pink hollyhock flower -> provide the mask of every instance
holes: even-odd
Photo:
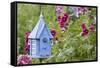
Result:
[[[86,7],[79,7],[78,10],[80,13],[84,13],[88,11],[88,8]]]
[[[28,53],[30,48],[29,40],[28,37],[30,33],[28,32],[26,32],[25,35],[25,52]]]
[[[26,53],[29,53],[30,47],[30,45],[26,45],[28,46],[25,46],[25,49]]]
[[[64,22],[62,20],[59,24],[62,31],[66,30],[65,29],[64,26]]]
[[[72,10],[74,15],[78,18],[80,15],[82,11],[81,11],[80,7],[70,7]]]
[[[89,32],[87,28],[86,29],[86,25],[87,24],[83,23],[81,25],[82,33],[81,31],[81,36],[85,36],[88,35]]]
[[[63,10],[63,6],[56,6],[56,8],[55,8],[57,16],[59,16]]]
[[[85,36],[88,35],[89,32],[86,28],[85,30],[81,32],[81,36]]]
[[[86,28],[86,24],[84,23],[82,23],[81,26],[82,31],[84,31]]]
[[[64,31],[66,26],[68,25],[68,22],[69,14],[66,13],[65,12],[63,16],[59,18],[59,25],[62,31]]]
[[[56,34],[56,30],[55,29],[51,29],[51,33],[54,38],[55,38]]]
[[[65,23],[63,22],[66,22],[67,18],[64,16],[62,16],[61,21],[61,22]]]
[[[80,14],[87,12],[88,8],[86,7],[70,7],[72,10],[75,16],[78,18],[80,17]]]
[[[83,11],[79,8],[81,7],[77,7],[76,10],[76,15],[75,13],[76,17],[79,17],[82,12]]]
[[[61,19],[61,16],[58,16],[57,19],[59,23]]]
[[[94,30],[94,24],[91,24],[89,28],[92,33]]]
[[[31,32],[27,32],[25,33],[26,43],[28,41],[28,37],[30,33]]]
[[[68,26],[69,18],[69,14],[68,13],[64,13],[65,21],[66,19],[65,23],[65,27]]]
[[[68,13],[64,13],[64,14],[61,19],[61,22],[66,22],[68,20],[69,14]]]
[[[83,11],[83,13],[87,12],[88,10],[88,8],[84,7],[82,11]]]
[[[56,6],[55,8],[56,14],[56,18],[57,16],[58,18],[61,14],[63,10],[63,6]],[[57,18],[57,22],[58,21],[60,20]]]
[[[64,13],[64,15],[67,19],[69,16],[69,14],[68,13]]]
[[[28,55],[19,55],[17,59],[17,64],[20,65],[27,64],[31,64],[32,62],[32,58]]]

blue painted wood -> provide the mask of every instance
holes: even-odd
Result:
[[[42,34],[43,28],[45,28],[46,24],[45,23],[44,18],[41,14],[40,17],[40,18],[38,22],[32,31],[29,36],[29,38],[35,38],[39,39],[40,37],[41,32]],[[49,37],[49,38],[53,38],[52,34],[51,33],[48,28],[46,27],[48,29]]]
[[[30,48],[30,54],[32,57],[36,55],[36,48],[37,50],[36,44],[36,40],[31,39]]]
[[[40,18],[38,22],[30,34],[28,38],[29,38],[31,42],[30,45],[30,55],[34,58],[47,58],[51,56],[51,41],[53,40],[51,40],[53,37],[51,33],[47,27],[45,23],[44,19],[42,15],[40,15]]]
[[[40,39],[40,55],[43,56],[47,56],[47,57],[51,55],[51,46],[50,41],[51,43],[49,36],[48,29],[45,27],[47,26],[45,26],[42,33],[41,32]],[[44,42],[44,40],[45,40],[45,41]]]

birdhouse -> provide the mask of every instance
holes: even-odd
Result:
[[[32,56],[32,58],[47,58],[51,56],[51,45],[52,39],[53,37],[51,33],[47,27],[45,23],[43,15],[41,14],[38,22],[30,34],[28,38],[29,38],[30,42],[30,56]]]

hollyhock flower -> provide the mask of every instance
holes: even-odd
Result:
[[[27,64],[31,64],[32,62],[32,58],[28,55],[19,55],[17,59],[17,64],[20,65]]]
[[[64,15],[67,19],[69,15],[68,13],[64,13]]]
[[[68,27],[69,18],[69,14],[68,13],[64,13],[65,21],[66,19],[65,24],[65,29],[67,25]]]
[[[58,16],[57,19],[59,23],[61,19],[61,16]]]
[[[62,20],[59,24],[62,31],[64,31],[65,30],[64,23]]]
[[[92,33],[94,30],[94,24],[91,24],[89,28]]]
[[[87,12],[88,10],[88,8],[84,7],[82,11],[83,11],[83,13]]]
[[[78,18],[79,18],[80,14],[87,12],[88,8],[84,7],[70,7],[72,10],[74,15]]]
[[[61,17],[58,22],[59,22],[59,27],[60,25],[61,30],[64,30],[64,26],[65,18],[63,17]]]
[[[68,20],[69,14],[68,13],[64,13],[64,15],[63,16],[59,18],[59,25],[62,31],[64,31],[66,26],[68,25]]]
[[[79,7],[71,7],[70,5],[71,10],[73,11],[73,15],[76,15],[74,16],[79,17],[81,13],[81,11]]]
[[[55,29],[51,29],[51,33],[54,38],[55,38],[56,34],[56,30]]]
[[[26,32],[25,35],[25,41],[28,42],[28,37],[30,33],[28,32]]]
[[[89,31],[86,27],[86,25],[87,24],[83,23],[81,25],[82,33],[81,31],[81,36],[85,36],[88,35]]]
[[[53,37],[53,41],[54,40],[53,44],[57,44],[57,43],[59,40],[56,34],[56,30],[55,29],[51,29],[51,33]]]
[[[63,15],[61,19],[63,21],[61,22],[66,22],[68,20],[69,14],[68,13],[64,13],[64,17]]]
[[[56,12],[57,20],[59,23],[60,28],[63,32],[68,24],[68,20],[69,14],[68,13],[64,13],[63,17],[61,14],[63,10],[63,6],[56,6]]]
[[[26,32],[25,35],[25,52],[28,53],[30,48],[29,41],[28,37],[30,33],[28,32]]]
[[[26,45],[28,46],[25,46],[25,52],[28,53],[29,53],[30,47],[30,45]]]
[[[55,10],[56,8],[56,12],[57,16],[61,16],[60,15],[63,10],[63,6],[56,6]]]
[[[88,35],[89,32],[88,29],[85,29],[85,30],[81,32],[81,36],[85,36]]]
[[[75,17],[79,17],[82,12],[82,11],[79,6],[78,8],[77,6],[76,10],[75,14],[76,13],[75,15],[77,16]]]
[[[66,22],[66,20],[67,20],[65,16],[62,16],[61,21],[62,22]]]
[[[81,26],[82,31],[84,31],[86,28],[86,24],[84,23],[82,23]]]
[[[63,6],[56,6],[55,9],[56,13],[57,21],[59,21],[59,17],[61,16],[63,10]]]
[[[88,8],[86,7],[79,7],[80,11],[80,14],[85,14],[88,10]]]
[[[28,43],[28,37],[30,33],[28,32],[26,32],[25,35],[26,46]]]

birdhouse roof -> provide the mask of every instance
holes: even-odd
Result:
[[[43,15],[41,14],[38,22],[32,31],[29,36],[29,38],[38,39],[39,39],[40,36],[43,30],[43,27],[44,29],[46,25],[44,19]],[[49,38],[53,38],[53,37],[50,31],[48,30],[47,29],[49,36]],[[47,26],[46,28],[48,29]]]

